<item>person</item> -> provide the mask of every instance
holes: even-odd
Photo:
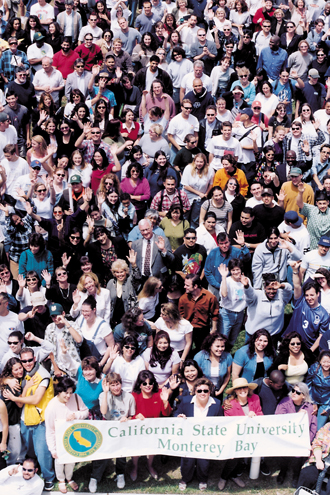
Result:
[[[18,41],[16,38],[10,37],[8,41],[9,49],[4,52],[0,60],[0,66],[1,76],[7,88],[9,83],[15,79],[15,71],[17,67],[24,68],[26,72],[30,67],[27,55],[22,51],[18,49]]]
[[[183,78],[186,74],[190,73],[193,67],[192,62],[186,58],[186,54],[184,48],[177,46],[173,48],[171,56],[172,61],[169,65],[168,69],[168,73],[172,80],[173,84],[173,100],[176,106],[176,109],[179,110],[180,106],[180,88],[181,82]],[[187,94],[184,98],[188,98]]]
[[[102,381],[102,391],[99,397],[100,410],[104,419],[109,420],[123,422],[132,419],[135,414],[136,410],[135,402],[133,397],[130,393],[123,390],[122,385],[122,379],[119,373],[109,372]],[[125,474],[126,458],[116,458],[117,488],[122,489],[125,487]]]
[[[230,154],[224,154],[221,159],[222,168],[218,169],[215,174],[213,182],[213,187],[220,186],[223,190],[231,178],[235,178],[239,185],[240,189],[240,193],[245,197],[247,194],[249,185],[246,176],[244,172],[237,167],[237,163],[234,157]],[[243,110],[244,112],[247,110]],[[232,201],[229,202],[232,203]]]
[[[90,33],[86,33],[82,39],[84,43],[82,44],[78,42],[78,46],[73,50],[78,54],[79,58],[84,60],[85,65],[85,71],[91,71],[94,65],[101,65],[103,61],[102,53],[100,47],[93,42],[93,35]],[[79,37],[80,37],[83,30],[81,30]],[[100,35],[98,39],[102,38]],[[92,73],[90,79],[90,81],[92,77]]]
[[[53,60],[53,67],[61,72],[64,80],[66,81],[68,75],[74,73],[74,63],[79,57],[77,53],[72,50],[71,46],[72,42],[70,36],[65,36],[61,44],[61,50],[55,53]],[[70,2],[74,0],[66,0]]]
[[[211,212],[215,213],[216,217],[216,228],[219,229],[219,233],[223,228],[223,231],[229,232],[232,224],[233,209],[229,202],[225,198],[223,190],[220,186],[214,186],[209,192],[207,201],[203,202],[201,206],[199,223],[202,224],[204,220],[207,213]]]
[[[286,212],[290,210],[292,211],[296,211],[303,220],[307,218],[300,214],[298,206],[296,200],[299,192],[298,187],[299,184],[302,183],[303,174],[301,168],[297,167],[290,167],[289,178],[292,179],[282,184],[281,189],[285,195],[284,200],[279,200],[280,207],[283,207]],[[304,184],[303,201],[304,203],[312,205],[314,204],[314,193],[312,187],[308,184]]]
[[[55,423],[59,421],[63,421],[82,420],[87,419],[89,413],[88,409],[79,396],[74,393],[76,388],[75,382],[69,377],[61,377],[55,387],[55,396],[48,404],[45,414],[46,440],[48,448],[52,456],[55,460],[55,471],[58,482],[59,489],[61,493],[66,493],[66,482],[75,492],[79,488],[77,483],[72,479],[75,463],[66,463],[64,464],[59,462],[56,447]]]
[[[137,297],[138,302],[138,306],[142,311],[144,317],[148,320],[154,321],[156,314],[156,309],[158,309],[159,301],[159,295],[163,288],[161,281],[156,277],[149,277],[147,281],[146,281]]]
[[[327,170],[330,164],[330,145],[326,143],[321,144],[319,157],[315,157],[311,172],[313,177],[313,181],[312,184],[315,190],[323,190],[323,186],[322,182],[324,178],[328,176]]]
[[[308,72],[308,79],[305,83],[302,93],[305,101],[309,102],[311,112],[315,112],[321,108],[323,108],[327,93],[324,85],[319,82],[320,75],[318,70],[312,67]],[[302,105],[302,109],[305,107]]]
[[[170,376],[177,374],[179,371],[179,366],[181,363],[179,354],[171,346],[171,341],[167,331],[160,330],[156,335],[152,347],[147,348],[144,352],[142,356],[144,360],[146,369],[152,371],[158,384],[161,388],[166,385]]]
[[[48,57],[42,57],[42,69],[38,70],[35,74],[33,81],[33,83],[38,101],[39,101],[41,94],[46,91],[51,95],[54,101],[55,105],[60,106],[60,101],[59,96],[65,85],[63,77],[61,72],[52,66],[52,59]]]
[[[194,397],[183,397],[178,407],[174,413],[175,417],[183,418],[199,416],[199,412],[203,413],[203,417],[223,416],[223,410],[220,401],[217,399],[210,396],[214,388],[213,384],[209,379],[201,377],[197,379],[193,387]],[[197,459],[186,457],[181,457],[181,480],[179,483],[179,491],[185,491],[188,483],[192,480],[196,466],[196,474],[199,485],[199,490],[204,491],[207,489],[207,483],[210,461],[206,459]]]
[[[37,474],[38,469],[36,460],[32,458],[26,458],[22,465],[8,466],[0,471],[0,482],[3,490],[12,493],[23,489],[25,495],[42,495],[44,488],[44,482]]]
[[[183,209],[183,213],[186,214],[190,209],[190,203],[187,194],[184,190],[176,188],[176,179],[170,175],[165,177],[163,184],[164,189],[158,192],[153,198],[151,204],[151,208],[158,211],[160,217],[165,217],[167,214],[171,206],[174,205]]]
[[[301,39],[298,44],[298,50],[294,52],[289,56],[288,61],[287,67],[289,70],[294,69],[297,73],[299,78],[301,78],[305,84],[308,77],[308,67],[312,62],[314,57],[309,51],[309,43],[305,39]],[[298,0],[303,1],[305,0]]]
[[[44,239],[42,235],[37,233],[32,233],[29,238],[29,249],[25,250],[22,254],[19,261],[19,275],[23,275],[23,277],[26,277],[28,271],[34,270],[40,277],[43,270],[47,270],[52,276],[54,273],[53,257],[50,251],[46,249]],[[42,284],[45,285],[45,282]]]
[[[191,113],[193,107],[190,100],[184,98],[181,103],[181,112],[172,119],[169,124],[167,137],[169,142],[172,144],[171,151],[170,161],[173,161],[176,155],[181,148],[185,146],[184,140],[187,134],[193,134],[197,140],[198,136],[199,124],[197,119]]]
[[[264,187],[261,193],[261,196],[263,203],[254,207],[253,212],[257,221],[263,225],[267,225],[269,229],[278,227],[279,224],[283,221],[284,213],[284,209],[278,205],[274,201],[274,194],[273,190],[269,187]]]
[[[31,305],[31,296],[36,292],[41,292],[45,297],[45,287],[41,283],[41,276],[37,272],[33,270],[26,271],[26,275],[25,279],[22,274],[18,276],[18,280],[19,288],[16,294],[16,298],[19,303],[21,308],[25,308],[26,306]]]
[[[164,189],[164,184],[166,177],[173,176],[177,183],[177,173],[168,160],[165,152],[160,150],[155,152],[153,163],[145,168],[145,177],[148,181],[150,186],[150,195],[153,199],[156,195],[156,194]]]
[[[279,76],[281,72],[287,65],[288,55],[286,51],[280,47],[280,37],[274,34],[269,41],[269,46],[262,49],[258,59],[257,69],[264,68],[269,76],[270,80],[276,80]],[[256,100],[260,100],[260,94],[256,96]]]
[[[20,454],[20,458],[24,460],[25,454],[30,455],[35,453],[38,460],[45,483],[45,489],[48,491],[52,489],[54,485],[55,474],[53,468],[52,457],[46,443],[45,420],[45,411],[50,401],[54,397],[53,382],[49,374],[36,360],[33,349],[25,347],[21,351],[20,355],[25,374],[22,384],[24,390],[27,381],[34,377],[33,386],[25,389],[26,396],[17,396],[12,393],[8,389],[3,391],[3,396],[7,399],[18,402],[24,406],[23,411],[24,415],[21,421],[21,428],[22,448]]]
[[[330,216],[329,201],[326,194],[322,191],[317,193],[315,196],[315,206],[310,204],[304,203],[303,196],[305,190],[305,186],[302,182],[298,187],[298,193],[296,201],[299,208],[299,213],[307,218],[307,229],[310,235],[310,248],[313,249],[317,248],[318,241],[323,235],[327,236],[330,231]]]
[[[149,323],[149,321],[144,318],[143,310],[136,306],[127,310],[122,317],[121,322],[114,329],[114,337],[115,343],[120,345],[122,348],[122,343],[124,338],[129,335],[133,336],[138,342],[138,354],[143,354],[147,347],[152,347],[153,341],[153,332]]]
[[[203,246],[206,250],[208,255],[211,251],[217,247],[217,243],[216,239],[219,232],[224,232],[223,227],[217,226],[216,217],[215,212],[209,212],[205,215],[203,224],[200,224],[196,230],[197,236],[197,243]]]
[[[241,155],[241,147],[240,143],[237,139],[232,136],[232,124],[228,121],[223,121],[222,124],[222,134],[218,136],[212,137],[206,151],[210,152],[209,153],[209,162],[212,167],[216,171],[220,168],[222,168],[222,164],[221,160],[223,156],[228,154],[232,155],[236,162]]]
[[[27,77],[27,70],[23,67],[18,66],[15,70],[15,78],[9,83],[8,87],[8,91],[14,91],[18,96],[18,103],[21,105],[27,107],[30,111],[35,105],[35,92],[34,87],[30,80]]]
[[[317,429],[320,430],[327,422],[329,414],[330,398],[330,352],[327,350],[322,350],[316,362],[309,367],[305,382],[308,386],[311,398],[318,407],[317,414]]]
[[[8,114],[10,119],[10,123],[14,126],[17,132],[17,144],[19,151],[19,155],[22,157],[26,156],[27,146],[30,146],[31,143],[30,138],[30,134],[28,109],[18,103],[18,95],[14,92],[8,90],[6,96],[7,105],[4,107],[4,111]]]
[[[141,42],[142,36],[139,31],[129,26],[127,19],[123,15],[118,21],[118,23],[120,30],[116,32],[116,36],[122,40],[123,44],[122,48],[131,55],[136,44]]]
[[[71,91],[75,89],[80,88],[80,90],[85,97],[89,96],[89,92],[88,88],[90,80],[92,77],[92,73],[86,70],[85,63],[83,58],[78,57],[74,62],[73,67],[74,65],[74,71],[67,76],[65,87],[65,95],[69,100],[71,93]]]
[[[182,245],[185,231],[190,225],[188,221],[184,219],[183,210],[180,206],[172,203],[165,217],[163,217],[161,221],[159,226],[164,230],[165,236],[169,239],[173,253],[180,246]]]
[[[170,96],[172,96],[173,92],[173,86],[172,81],[168,73],[162,69],[158,68],[160,61],[159,57],[157,55],[153,55],[150,57],[149,66],[147,67],[141,68],[136,74],[134,81],[135,85],[139,89],[141,93],[145,90],[150,91],[151,87],[151,82],[156,79],[162,81],[164,85],[164,92]]]
[[[139,31],[141,35],[152,30],[153,25],[157,22],[161,20],[161,17],[153,12],[151,3],[147,0],[143,2],[143,10],[141,14],[136,17],[135,28]]]
[[[110,292],[106,289],[101,287],[98,277],[93,273],[86,273],[88,274],[83,274],[79,280],[76,291],[73,294],[73,299],[74,303],[70,311],[71,316],[76,319],[82,310],[82,306],[88,297],[95,299],[95,306],[93,303],[93,310],[95,309],[97,303],[97,311],[94,316],[101,318],[108,324],[110,321]],[[94,324],[94,321],[90,322]]]
[[[185,99],[187,99],[191,101],[193,109],[191,114],[196,117],[199,121],[205,117],[206,110],[209,106],[213,105],[214,101],[212,97],[208,92],[206,88],[204,88],[203,83],[201,79],[195,79],[193,82],[193,90],[185,95]]]
[[[246,416],[251,418],[257,416],[262,416],[263,414],[261,407],[259,397],[252,392],[257,388],[257,384],[253,383],[248,383],[247,379],[242,377],[240,378],[233,379],[233,385],[226,391],[228,396],[230,394],[229,400],[232,407],[224,410],[224,416]],[[218,485],[220,491],[224,490],[228,480],[231,479],[237,485],[244,489],[245,483],[237,476],[238,458],[227,461],[222,472]]]
[[[56,19],[57,22],[61,28],[63,32],[65,37],[72,37],[72,43],[76,44],[78,41],[79,34],[82,29],[82,21],[81,16],[78,11],[73,10],[73,0],[65,0],[64,5],[65,7],[65,11],[59,13]]]
[[[229,237],[232,244],[234,243],[234,239],[237,231],[242,231],[244,235],[245,243],[250,250],[251,253],[254,253],[255,249],[265,240],[266,235],[265,231],[263,227],[259,222],[255,220],[253,209],[250,207],[245,206],[242,211],[240,215],[240,220],[232,224],[231,228],[229,232]]]
[[[123,192],[129,193],[133,204],[135,207],[137,214],[137,219],[140,220],[143,218],[145,213],[147,209],[147,202],[150,198],[150,189],[149,184],[147,179],[143,177],[143,169],[141,165],[137,162],[132,162],[127,169],[126,176],[121,183],[121,188]]]
[[[207,254],[205,248],[196,243],[196,230],[190,227],[184,231],[183,244],[174,252],[175,258],[174,269],[177,274],[184,280],[188,273],[198,274],[203,279],[203,271]]]
[[[314,279],[315,272],[320,268],[329,269],[330,265],[330,256],[329,252],[330,246],[330,238],[326,236],[322,236],[318,242],[318,248],[309,252],[304,254],[300,268],[300,274],[302,279],[306,281],[310,279]]]

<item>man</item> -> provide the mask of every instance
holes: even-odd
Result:
[[[86,34],[90,34],[92,38],[92,42],[97,42],[95,41],[101,40],[103,33],[102,29],[101,29],[97,26],[97,22],[98,18],[96,13],[95,12],[91,12],[91,13],[88,20],[88,25],[83,27],[80,32],[78,39],[78,45],[81,45],[85,40]]]
[[[65,0],[64,5],[65,3],[65,11],[59,13],[57,17],[57,21],[61,28],[65,37],[70,37],[74,46],[78,40],[79,34],[82,28],[82,21],[81,16],[78,11],[72,9],[74,4],[73,0]]]
[[[73,89],[79,89],[86,98],[89,94],[89,90],[88,88],[89,84],[92,74],[90,71],[85,70],[85,61],[81,58],[77,58],[74,63],[74,72],[68,75],[65,86],[65,95],[68,100],[70,99],[70,94]]]
[[[92,72],[92,78],[90,79],[88,87],[92,98],[91,102],[92,106],[96,104],[101,99],[105,101],[108,105],[109,110],[109,114],[114,118],[114,109],[117,104],[115,96],[113,92],[109,89],[107,85],[110,79],[108,73],[104,71],[99,72],[99,67],[93,67]],[[98,75],[98,86],[94,85],[96,75]]]
[[[83,39],[84,43],[83,44],[79,43],[80,46],[77,46],[74,51],[78,54],[79,58],[83,59],[85,66],[85,71],[91,71],[94,65],[102,65],[103,59],[102,55],[101,48],[93,42],[93,35],[90,33],[86,33]]]
[[[143,10],[141,14],[137,16],[135,23],[135,28],[139,31],[141,35],[145,34],[147,32],[153,32],[155,23],[161,20],[162,18],[152,12],[152,6],[150,1],[143,1]]]
[[[137,264],[142,276],[141,283],[144,283],[151,275],[161,279],[164,284],[166,278],[168,278],[168,269],[172,264],[174,260],[174,256],[168,239],[161,236],[156,237],[153,231],[152,223],[147,219],[141,219],[138,224],[142,238],[132,242],[132,248],[137,254]]]
[[[212,83],[210,77],[204,73],[204,62],[198,59],[193,65],[193,72],[187,74],[183,77],[181,81],[180,94],[180,102],[182,105],[182,101],[187,93],[193,90],[193,82],[196,78],[201,79],[203,83],[203,87],[205,87],[209,93],[212,89]]]
[[[185,95],[185,99],[190,100],[193,108],[191,114],[196,117],[200,122],[205,116],[206,108],[211,105],[213,105],[213,99],[209,92],[203,87],[203,83],[201,79],[196,78],[193,82],[193,90]]]
[[[120,26],[120,31],[116,33],[116,36],[121,39],[123,44],[122,49],[127,52],[131,56],[134,48],[136,44],[140,43],[142,36],[137,30],[133,28],[128,26],[128,22],[123,16],[118,20],[119,28]]]
[[[204,340],[210,332],[212,333],[216,331],[217,327],[219,311],[219,306],[217,298],[210,292],[202,287],[202,283],[200,277],[196,274],[191,273],[186,275],[184,283],[185,294],[180,297],[178,307],[181,317],[189,321],[193,327],[193,342],[197,351],[199,351]],[[210,327],[210,319],[212,323]]]
[[[43,57],[42,62],[42,69],[36,72],[35,76],[33,80],[33,84],[36,92],[36,96],[39,102],[41,94],[45,92],[49,93],[52,97],[56,105],[60,107],[59,95],[60,91],[64,88],[65,83],[62,75],[60,71],[56,69],[52,66],[52,59],[48,57]]]
[[[193,61],[203,60],[205,73],[209,76],[214,65],[214,60],[217,55],[217,49],[215,43],[206,39],[206,30],[203,28],[199,28],[197,34],[198,42],[191,44],[190,54]]]
[[[240,193],[245,197],[248,191],[248,183],[244,172],[238,168],[234,159],[232,155],[228,154],[225,154],[221,162],[223,167],[217,171],[214,177],[213,183],[213,187],[219,186],[224,189],[228,181],[231,177],[235,178],[239,184],[240,188]]]
[[[70,193],[72,197],[73,211],[76,212],[79,207],[84,204],[85,200],[84,194],[88,188],[84,188],[82,181],[81,176],[77,174],[73,174],[70,179],[70,183],[72,186],[72,191],[68,188],[64,190],[62,195],[58,204],[62,207],[63,211],[70,211]],[[95,198],[93,194],[89,204],[91,205],[95,204]]]
[[[24,335],[24,330],[23,326],[16,313],[8,310],[8,304],[11,297],[5,292],[0,292],[0,326],[1,330],[0,335],[0,361],[2,361],[3,357],[9,349],[8,340],[10,334],[14,331],[19,331]]]
[[[180,173],[180,177],[181,176],[186,166],[192,163],[194,159],[197,154],[202,152],[200,148],[197,147],[197,140],[194,134],[187,134],[184,140],[185,142],[185,147],[181,148],[178,152],[173,162],[173,166],[176,171]],[[188,185],[190,184],[183,184],[181,181],[181,185]],[[188,196],[189,199],[189,193]]]
[[[0,471],[0,483],[4,493],[24,493],[24,495],[42,495],[44,488],[44,482],[37,474],[38,469],[36,459],[29,458],[24,460],[23,465],[11,465]]]
[[[18,179],[23,176],[29,173],[29,166],[27,161],[20,157],[16,153],[16,145],[9,144],[4,147],[4,158],[1,162],[1,166],[5,168],[7,178],[6,181],[6,193],[14,197],[16,190],[16,184]]]
[[[312,109],[312,112],[316,112],[318,110],[323,107],[324,102],[326,98],[326,90],[324,85],[318,82],[319,77],[319,73],[317,69],[313,68],[308,71],[308,80],[305,84],[302,92],[304,96],[305,102],[308,102]]]
[[[280,47],[280,38],[277,36],[272,36],[269,41],[269,47],[265,46],[261,51],[258,60],[257,69],[264,69],[268,75],[271,80],[276,80],[279,76],[282,70],[286,68],[288,56],[286,51]]]
[[[20,321],[24,322],[24,326],[26,333],[31,332],[37,337],[41,339],[45,339],[45,331],[47,327],[51,322],[49,311],[47,304],[47,300],[43,293],[37,291],[32,294],[30,300],[31,300],[31,304],[21,309],[21,311],[18,316]]]
[[[164,231],[158,226],[159,222],[159,212],[151,208],[146,211],[144,218],[149,220],[150,221],[152,225],[153,233],[157,236],[162,236],[166,238]],[[136,225],[130,232],[128,235],[128,245],[130,249],[132,245],[133,240],[134,241],[140,239],[143,237],[140,230],[138,225]]]
[[[239,231],[243,232],[246,246],[252,254],[256,248],[265,240],[266,234],[264,228],[260,223],[255,220],[253,213],[253,209],[249,207],[245,207],[242,211],[240,216],[240,220],[232,224],[229,234],[230,243],[236,247],[240,247],[234,244],[234,239],[236,236],[236,232]]]
[[[18,156],[17,136],[17,132],[14,126],[10,124],[9,114],[5,112],[0,112],[0,160],[4,159],[4,149],[7,144],[11,144],[15,145],[16,153]]]
[[[161,0],[151,0],[152,8],[152,12],[162,19],[166,14],[167,10]]]
[[[42,69],[42,59],[45,57],[49,57],[51,60],[54,54],[52,46],[44,42],[45,37],[42,33],[38,32],[34,34],[34,43],[28,47],[27,52],[27,57],[28,61],[31,66],[32,73],[35,74],[35,72]]]
[[[196,139],[198,138],[199,125],[198,121],[195,117],[191,115],[192,107],[190,100],[184,99],[181,105],[181,113],[172,119],[169,124],[167,138],[168,136],[168,141],[172,144],[171,151],[171,156],[170,161],[173,162],[177,153],[185,144],[184,140],[187,134],[194,134]]]
[[[329,178],[330,158],[330,144],[321,144],[320,152],[319,156],[314,156],[313,164],[311,172],[313,177],[313,181],[312,183],[315,189],[323,190],[323,185],[322,183],[324,178],[328,176]]]
[[[208,158],[209,154],[206,150],[210,143],[212,137],[220,134],[222,125],[216,117],[217,113],[217,109],[215,105],[211,103],[206,109],[205,117],[201,121],[200,119],[200,124],[198,136],[198,142],[201,152],[205,154]]]
[[[24,371],[23,387],[28,383],[33,385],[28,390],[25,397],[20,396],[18,397],[10,392],[6,393],[7,397],[14,402],[18,402],[23,405],[21,427],[21,432],[22,446],[20,455],[20,459],[24,459],[25,456],[36,457],[40,466],[45,483],[45,490],[50,491],[54,486],[55,475],[53,467],[53,460],[46,443],[45,420],[45,410],[49,402],[54,396],[54,392],[53,383],[50,375],[43,366],[36,362],[33,349],[25,347],[20,353],[21,361]]]
[[[297,206],[299,207],[299,212],[307,218],[307,229],[310,235],[311,242],[309,247],[312,249],[316,249],[320,238],[324,235],[329,236],[330,234],[330,216],[329,201],[326,194],[322,192],[315,193],[315,206],[304,203],[303,196],[305,189],[305,184],[301,183],[298,186]]]
[[[227,154],[231,155],[235,158],[236,162],[241,154],[241,146],[239,142],[236,138],[232,137],[232,125],[230,121],[226,121],[222,123],[222,134],[218,136],[212,137],[206,151],[210,152],[209,153],[209,163],[212,168],[216,171],[221,168],[221,160],[223,156]]]
[[[220,232],[217,237],[218,248],[213,249],[209,254],[206,260],[205,267],[205,276],[209,284],[208,290],[218,296],[222,277],[218,269],[221,263],[228,266],[230,259],[236,258],[240,259],[243,263],[248,263],[251,259],[251,255],[248,248],[245,244],[244,235],[242,232],[236,232],[236,236],[233,241],[241,247],[238,248],[231,245],[229,237],[227,233]]]
[[[279,77],[275,79],[272,83],[273,88],[273,92],[278,98],[280,102],[286,104],[286,113],[290,116],[292,113],[292,101],[294,97],[296,88],[303,89],[305,84],[296,71],[293,68],[290,73],[290,79],[289,77],[289,73],[285,66],[280,71]]]
[[[286,135],[283,141],[283,147],[284,155],[283,159],[285,162],[286,154],[290,149],[296,153],[297,162],[302,162],[299,164],[302,169],[303,173],[307,175],[308,171],[312,164],[312,160],[317,154],[324,139],[321,134],[317,134],[318,138],[312,137],[308,134],[303,134],[301,121],[294,121],[291,125],[291,130]]]
[[[14,81],[15,77],[15,71],[18,67],[22,68],[26,71],[30,68],[30,64],[27,55],[22,51],[17,49],[18,47],[18,40],[14,37],[10,37],[8,41],[9,46],[9,50],[3,51],[0,60],[0,72],[6,86],[8,86],[9,82]]]
[[[167,215],[168,211],[172,205],[176,205],[182,209],[185,215],[190,209],[190,203],[186,192],[182,189],[177,189],[176,186],[177,180],[172,176],[166,176],[163,182],[164,189],[158,192],[153,199],[151,204],[151,208],[157,210],[159,214],[159,216],[163,218]]]
[[[252,195],[252,197],[248,199],[246,203],[246,207],[249,207],[253,209],[254,207],[258,205],[263,204],[263,202],[261,194],[263,190],[263,189],[262,185],[258,182],[253,182],[250,187],[250,192]]]
[[[108,164],[113,166],[110,172],[118,172],[121,170],[121,166],[115,154],[113,156],[110,145],[102,141],[102,136],[101,131],[99,127],[92,127],[91,129],[89,125],[84,126],[83,132],[77,140],[75,144],[76,147],[83,150],[84,154],[84,158],[89,164],[92,159],[95,151],[100,148],[104,150],[106,154],[108,160]],[[87,134],[91,134],[91,139],[86,139]]]
[[[74,71],[74,67],[75,61],[80,57],[77,53],[71,49],[71,38],[67,36],[63,38],[61,46],[61,50],[56,53],[53,58],[53,64],[52,64],[54,68],[59,70],[61,73],[65,82],[69,74],[72,74]],[[72,0],[65,0],[68,1],[74,1]]]
[[[240,122],[233,127],[232,135],[240,142],[242,152],[239,160],[244,166],[246,177],[248,182],[252,181],[255,175],[256,164],[255,159],[255,153],[258,153],[258,143],[261,143],[261,134],[262,132],[259,126],[252,122],[253,112],[252,108],[245,108],[240,111]],[[240,191],[243,196],[247,195],[241,191]]]
[[[264,188],[261,194],[263,204],[254,207],[253,212],[257,221],[264,225],[269,229],[273,227],[277,227],[283,220],[284,214],[284,209],[274,203],[274,194],[272,188]]]
[[[299,252],[304,254],[309,251],[310,247],[310,236],[301,218],[296,211],[290,210],[284,214],[284,221],[280,224],[278,228],[281,234],[281,237],[289,242],[295,241],[295,245]]]
[[[328,271],[330,267],[330,255],[329,251],[330,247],[330,237],[322,236],[319,240],[317,249],[312,250],[304,254],[300,268],[300,275],[302,280],[306,280],[315,278],[313,276],[319,268],[326,268]]]
[[[77,368],[81,361],[78,348],[83,339],[81,330],[75,322],[69,321],[65,318],[65,312],[60,304],[56,303],[50,303],[50,315],[53,321],[52,323],[47,326],[45,333],[45,341],[52,345],[54,348],[54,357],[50,360],[52,361],[51,374],[54,376],[62,376],[64,373],[72,378],[76,377]],[[70,356],[70,360],[64,358],[67,356],[62,354],[61,345],[57,345],[62,339]],[[74,365],[71,364],[73,360]]]
[[[27,77],[27,72],[25,67],[16,67],[15,72],[15,79],[9,83],[8,87],[8,91],[14,91],[18,96],[18,103],[24,106],[30,110],[35,106],[36,102],[34,86]]]
[[[281,207],[286,211],[292,210],[299,213],[299,207],[297,206],[298,186],[302,181],[303,176],[302,171],[299,167],[291,167],[290,174],[291,180],[282,184],[280,197],[284,196],[283,200],[279,199],[278,204]],[[309,204],[314,204],[314,193],[311,185],[305,184],[303,196],[303,202]],[[300,215],[303,220],[305,220],[304,216]],[[306,219],[305,223],[306,225],[307,221]]]
[[[327,311],[320,305],[319,300],[320,287],[315,281],[308,282],[301,286],[301,278],[299,272],[299,262],[294,262],[291,264],[293,271],[294,301],[294,310],[289,324],[283,336],[287,336],[291,331],[295,331],[299,333],[303,341],[310,350],[316,354],[318,351],[319,343],[323,334],[330,328],[330,317]]]
[[[142,92],[145,90],[150,91],[151,83],[157,79],[163,82],[164,86],[164,92],[172,97],[173,91],[173,86],[172,81],[168,73],[164,70],[158,67],[160,62],[159,56],[155,55],[151,55],[149,63],[149,67],[144,67],[140,69],[137,73],[135,77],[134,83],[140,90]]]
[[[196,230],[192,228],[187,228],[184,232],[183,244],[174,251],[175,261],[173,269],[184,281],[187,274],[199,275],[201,279],[205,276],[203,271],[207,255],[206,249],[201,245],[197,243],[197,235]]]
[[[158,79],[154,79],[150,87],[150,92],[145,95],[145,107],[148,112],[152,107],[156,106],[160,108],[165,111],[168,103],[170,110],[170,120],[177,114],[174,102],[170,95],[166,94],[164,85],[163,81]],[[142,112],[142,105],[140,105],[140,121],[144,122],[143,121]]]
[[[126,52],[122,49],[123,41],[119,38],[115,38],[112,43],[112,50],[106,54],[106,60],[109,55],[113,55],[115,59],[115,68],[119,67],[123,73],[133,72],[133,68],[132,61],[131,57],[128,52]]]
[[[18,96],[13,90],[8,90],[6,94],[6,98],[7,104],[4,108],[4,112],[5,112],[9,115],[10,121],[16,130],[17,134],[17,144],[20,157],[26,157],[27,147],[31,147],[30,132],[30,122],[29,112],[27,108],[18,103]],[[13,179],[7,175],[7,181]],[[23,172],[27,174],[27,171]],[[15,158],[18,160],[18,157]]]
[[[39,20],[41,25],[46,26],[47,26],[53,22],[55,17],[54,12],[54,7],[47,3],[46,4],[46,0],[39,0],[31,7],[30,11],[30,15],[33,15],[37,16]]]
[[[330,118],[330,99],[328,98],[325,102],[325,104],[324,109],[320,109],[315,112],[313,112],[314,114],[314,118],[318,121],[320,122],[320,129],[323,133],[327,131],[327,123]],[[328,140],[328,144],[330,144]],[[329,5],[330,7],[330,2]]]
[[[266,19],[262,22],[262,30],[260,31],[255,32],[252,39],[255,44],[256,52],[257,56],[261,56],[260,55],[263,49],[269,47],[271,36],[270,29],[271,31],[271,24],[270,20]]]
[[[22,200],[23,194],[26,199],[32,194],[32,190],[37,182],[38,180],[38,175],[40,172],[42,164],[37,160],[33,160],[29,166],[29,173],[18,177],[13,187],[13,196],[16,201],[15,209],[16,208],[21,211],[23,217],[25,214],[25,206]]]
[[[177,31],[180,33],[181,41],[181,42],[186,44],[190,46],[194,43],[198,42],[197,31],[198,33],[199,27],[197,24],[198,21],[197,16],[194,11],[193,15],[192,13],[189,18],[183,22],[177,27]]]

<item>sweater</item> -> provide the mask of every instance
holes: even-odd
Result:
[[[259,397],[255,394],[251,395],[253,396],[248,397],[248,403],[250,413],[251,411],[255,412],[257,416],[263,415],[262,409],[261,408],[260,401]],[[243,416],[245,415],[243,410],[240,404],[237,399],[235,399],[230,402],[232,408],[228,410],[224,410],[224,415],[227,416]]]
[[[36,271],[42,281],[42,284],[45,285],[45,280],[43,280],[41,274],[43,270],[47,270],[52,275],[54,274],[54,270],[53,257],[52,253],[45,248],[41,253],[33,254],[29,248],[21,254],[19,261],[19,273],[26,277],[26,272],[32,270]]]

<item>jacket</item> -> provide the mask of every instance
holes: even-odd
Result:
[[[214,101],[212,97],[208,91],[203,87],[202,93],[198,94],[193,90],[189,92],[185,95],[185,98],[190,100],[193,108],[191,114],[199,120],[203,119],[205,117],[206,109],[209,105],[214,105]]]
[[[264,415],[262,411],[259,397],[255,394],[251,395],[253,396],[248,397],[248,403],[250,413],[251,411],[255,412],[257,416],[259,416]],[[232,407],[232,408],[228,410],[224,410],[225,416],[245,416],[244,412],[240,404],[237,399],[233,399],[230,403]]]
[[[199,122],[200,124],[198,135],[198,145],[202,152],[208,156],[210,154],[206,151],[205,147],[206,131],[206,125],[207,121],[205,117]],[[222,127],[222,123],[216,118],[215,121],[215,125],[212,132],[212,137],[220,135]]]
[[[312,443],[317,431],[317,416],[312,414],[313,410],[313,404],[306,402],[304,402],[298,412],[305,411],[307,412],[309,421],[309,428],[310,442]],[[297,412],[294,404],[291,397],[284,397],[278,405],[275,411],[275,414],[293,414]]]
[[[220,389],[223,383],[228,371],[228,367],[232,368],[231,367],[232,363],[232,356],[227,352],[223,352],[220,358],[219,365],[219,371],[217,383],[216,388],[218,390]],[[203,371],[203,375],[211,380],[211,362],[209,353],[203,350],[194,355],[194,359]]]
[[[174,412],[174,416],[176,417],[181,414],[183,414],[187,417],[194,417],[194,403],[192,403],[192,396],[183,396],[178,407]],[[208,409],[207,416],[210,417],[219,416],[223,416],[223,409],[221,403],[218,399],[212,398],[213,402]]]
[[[45,421],[45,411],[47,406],[50,401],[54,396],[54,392],[53,383],[52,379],[47,371],[41,366],[38,364],[36,364],[37,369],[31,377],[28,373],[25,378],[26,381],[30,381],[32,377],[36,379],[37,383],[28,389],[26,396],[33,396],[39,385],[44,379],[50,380],[43,396],[38,404],[34,405],[30,404],[25,404],[24,411],[24,421],[25,425],[30,426],[38,425]]]
[[[137,297],[136,292],[139,286],[139,282],[142,278],[141,273],[137,266],[134,268],[132,268],[132,274],[128,277],[126,279],[122,286],[122,300],[125,312],[133,307],[137,306]],[[110,313],[110,321],[111,321],[117,298],[117,283],[116,279],[111,279],[108,283],[106,288],[110,291],[111,308]]]
[[[161,80],[163,82],[164,86],[164,93],[168,93],[171,97],[173,94],[173,86],[172,81],[168,73],[162,69],[158,68],[158,72],[157,79]],[[146,78],[146,73],[148,69],[147,67],[144,67],[137,72],[135,77],[134,84],[136,86],[140,89],[141,92],[145,90]]]
[[[240,373],[240,377],[245,378],[250,383],[254,378],[257,367],[257,356],[255,352],[251,358],[248,352],[249,346],[245,345],[236,351],[234,357],[233,362],[242,368]],[[265,371],[265,377],[267,374],[267,372],[273,361],[273,357],[264,355],[263,360]],[[259,327],[256,327],[256,331]]]
[[[216,288],[220,289],[221,280],[222,278],[219,272],[218,268],[222,262],[227,265],[232,258],[237,258],[244,262],[249,262],[251,258],[251,255],[248,248],[246,246],[242,249],[231,246],[230,247],[226,257],[223,256],[219,248],[213,249],[208,255],[206,259],[204,270],[205,276],[209,284]]]

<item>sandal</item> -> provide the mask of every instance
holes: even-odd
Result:
[[[71,481],[68,481],[68,483],[73,490],[76,491],[80,488],[79,487],[77,483],[73,480],[69,480]]]
[[[65,481],[61,481],[63,482],[59,482],[58,485],[59,491],[62,493],[67,493],[67,490]]]

